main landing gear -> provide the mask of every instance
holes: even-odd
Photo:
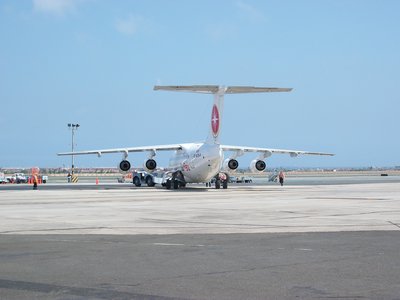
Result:
[[[221,184],[223,189],[227,189],[228,188],[228,184],[229,176],[225,173],[220,173],[215,176],[215,189],[219,189],[221,188]]]

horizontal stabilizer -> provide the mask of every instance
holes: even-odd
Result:
[[[154,86],[154,90],[174,91],[189,92],[202,93],[217,94],[215,93],[224,94],[251,93],[277,92],[290,92],[293,88],[286,88],[264,87],[238,86],[230,86],[224,87],[226,86],[208,85],[192,85],[190,86]]]
[[[242,93],[255,93],[274,92],[289,92],[293,89],[291,88],[285,88],[265,87],[258,87],[240,86],[229,86],[231,87],[227,87],[227,89],[225,93],[229,94]]]
[[[154,90],[174,91],[190,92],[205,93],[217,93],[219,88],[219,86],[213,85],[194,85],[190,86],[154,86]]]

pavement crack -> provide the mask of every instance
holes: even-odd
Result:
[[[396,223],[389,221],[388,222],[388,223],[393,225],[399,228],[400,228],[400,225]]]

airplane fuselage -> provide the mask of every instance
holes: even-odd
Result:
[[[172,169],[180,169],[185,178],[185,181],[195,183],[207,182],[220,171],[223,159],[223,152],[219,144],[195,143],[188,144],[182,144],[182,149],[176,151],[174,155],[170,158],[169,167]]]

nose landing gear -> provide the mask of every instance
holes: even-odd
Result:
[[[178,172],[173,173],[171,178],[168,178],[165,183],[165,187],[168,189],[174,188],[172,189],[178,189],[186,186],[186,182],[183,175],[180,171],[176,171]]]

